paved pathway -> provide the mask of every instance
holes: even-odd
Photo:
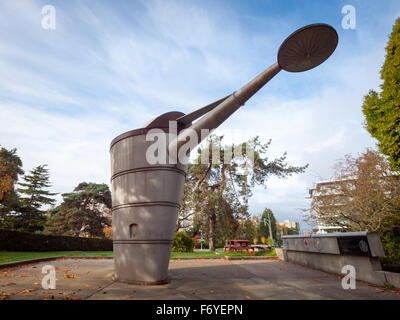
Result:
[[[62,259],[5,270],[0,270],[0,299],[143,299],[159,299],[164,300],[187,299],[396,299],[400,299],[400,290],[395,289],[391,290],[366,284],[362,282],[357,282],[357,290],[342,290],[341,285],[341,280],[339,276],[280,261],[234,260],[171,260],[170,265],[171,282],[165,285],[153,286],[142,286],[125,284],[112,281],[113,267],[113,260]],[[57,286],[55,290],[45,290],[41,288],[42,272],[42,267],[47,264],[53,265],[56,269]]]

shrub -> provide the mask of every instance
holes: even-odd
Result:
[[[216,243],[216,248],[223,248],[225,245],[225,240],[217,240]],[[208,243],[207,241],[207,245],[208,247]]]
[[[184,232],[176,232],[174,236],[173,246],[172,247],[172,251],[177,252],[193,252],[194,242],[194,240],[188,235]]]
[[[385,250],[386,255],[391,258],[394,258],[400,260],[400,236],[393,231],[392,232],[388,232],[382,236],[381,235],[382,244]]]

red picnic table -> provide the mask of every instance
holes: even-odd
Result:
[[[227,239],[226,244],[224,247],[224,252],[226,252],[228,248],[228,252],[241,252],[245,251],[246,254],[249,254],[254,255],[255,253],[254,248],[250,247],[249,246],[250,241],[248,240],[228,240]]]

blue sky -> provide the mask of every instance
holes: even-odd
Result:
[[[307,190],[315,181],[332,178],[334,161],[349,153],[356,154],[376,144],[364,129],[361,108],[363,96],[371,89],[378,89],[380,82],[379,71],[384,59],[386,43],[396,17],[400,16],[400,1],[267,1],[189,1],[56,1],[0,0],[0,145],[9,148],[17,148],[26,170],[43,163],[49,164],[54,192],[69,192],[81,181],[110,182],[109,143],[116,135],[141,126],[155,116],[171,110],[189,112],[236,90],[275,61],[279,45],[291,32],[304,25],[317,22],[330,23],[339,33],[339,45],[333,56],[319,67],[301,74],[282,72],[218,129],[218,133],[225,134],[227,142],[238,142],[258,134],[265,141],[272,138],[271,158],[288,151],[288,161],[295,165],[309,164],[308,172],[284,180],[271,178],[267,189],[257,188],[251,201],[251,214],[258,214],[266,207],[271,208],[279,219],[301,220],[300,208],[307,207]],[[56,30],[43,30],[41,8],[48,3],[56,8]],[[341,27],[342,7],[349,4],[356,8],[356,30],[346,30]]]

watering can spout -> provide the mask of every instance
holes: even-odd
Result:
[[[204,107],[177,119],[178,124],[185,125],[186,129],[182,130],[175,139],[170,142],[169,148],[173,150],[178,150],[187,140],[189,136],[194,135],[198,138],[198,144],[207,136],[200,131],[204,130],[211,131],[219,126],[277,74],[282,70],[290,72],[301,72],[309,70],[321,64],[333,53],[337,46],[338,42],[338,36],[336,30],[328,24],[317,23],[303,27],[292,33],[282,44],[279,49],[276,62],[240,89],[233,93]],[[201,118],[193,124],[190,123],[199,118]]]
[[[201,134],[201,130],[206,130],[211,131],[217,128],[249,99],[271,79],[282,69],[277,62],[271,66],[239,90],[209,105],[177,119],[177,122],[187,125],[203,115],[203,117],[182,131],[172,143],[174,143],[178,149],[181,145],[185,143],[187,137],[190,132],[196,134],[198,137],[205,136]],[[200,137],[198,143],[200,143],[202,139]]]

